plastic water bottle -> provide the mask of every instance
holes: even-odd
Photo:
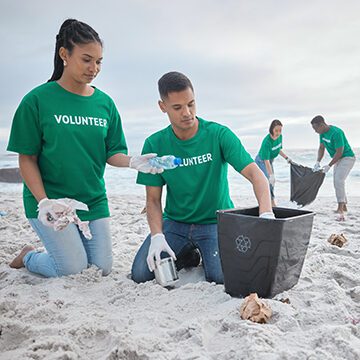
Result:
[[[151,166],[158,168],[163,168],[164,170],[173,169],[180,165],[182,163],[182,159],[176,157],[172,155],[167,155],[160,157],[156,157],[149,159],[149,162]]]

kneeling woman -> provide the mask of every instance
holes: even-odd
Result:
[[[120,117],[114,103],[110,97],[90,84],[100,71],[102,58],[102,43],[96,31],[86,24],[69,18],[62,25],[56,39],[54,71],[50,80],[34,89],[24,97],[14,116],[8,150],[19,153],[19,165],[24,182],[23,194],[26,217],[46,248],[46,252],[37,252],[33,246],[26,246],[9,265],[14,268],[26,267],[30,271],[48,277],[54,277],[77,273],[86,268],[90,263],[102,269],[104,276],[110,273],[112,265],[112,247],[109,226],[109,211],[103,177],[106,163],[119,167],[130,167],[143,172],[155,172],[147,160],[155,154],[129,157]],[[69,202],[79,204],[89,211],[79,211],[78,218],[73,214],[77,224],[70,222],[59,228],[55,222],[64,220],[62,216],[57,218],[59,208],[68,211]],[[87,232],[80,231],[85,223]]]
[[[279,154],[289,163],[291,163],[291,159],[282,151],[282,123],[278,120],[272,120],[269,130],[269,134],[263,139],[259,152],[255,160],[256,163],[260,168],[268,179],[270,187],[271,196],[272,202],[272,206],[276,206],[275,199],[274,189],[275,183],[275,178],[274,174],[273,161]]]

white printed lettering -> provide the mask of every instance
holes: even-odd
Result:
[[[60,124],[62,117],[62,115],[56,116],[58,115],[54,115],[55,118],[58,124]]]
[[[282,146],[282,143],[279,144],[271,149],[271,150],[275,150]]]
[[[207,153],[202,155],[196,156],[189,158],[183,158],[182,160],[182,164],[179,166],[187,166],[198,165],[212,161],[212,155],[211,153]]]
[[[62,123],[68,125],[75,125],[80,126],[82,125],[102,127],[107,127],[108,120],[106,119],[99,118],[95,117],[91,117],[76,115],[60,115],[54,114],[55,119],[58,124]]]

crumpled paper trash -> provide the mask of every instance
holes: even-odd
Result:
[[[343,234],[342,233],[340,234],[330,234],[332,235],[328,238],[328,242],[333,245],[337,246],[341,248],[347,241],[347,240]]]
[[[90,240],[92,237],[89,226],[89,221],[81,221],[76,214],[76,210],[81,210],[88,211],[88,206],[82,202],[72,199],[66,198],[57,199],[57,202],[53,205],[52,209],[56,216],[51,219],[51,223],[55,231],[59,231],[63,229],[71,223],[76,224],[86,239]]]
[[[242,319],[246,320],[250,320],[257,323],[267,323],[272,315],[272,311],[269,305],[264,302],[263,300],[259,299],[257,293],[252,293],[245,298],[241,306],[240,311],[240,315]]]

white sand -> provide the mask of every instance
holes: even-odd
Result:
[[[54,279],[47,279],[31,274],[26,269],[16,270],[10,269],[7,264],[26,242],[42,247],[23,215],[21,194],[0,193],[0,210],[9,214],[0,218],[0,359],[268,359],[360,359],[360,201],[359,197],[351,199],[346,223],[336,223],[333,211],[336,204],[333,198],[318,199],[308,208],[316,211],[312,236],[300,281],[294,288],[268,301],[274,313],[270,323],[261,325],[239,319],[239,310],[242,300],[228,296],[222,286],[204,282],[188,283],[170,291],[150,282],[138,286],[127,278],[135,252],[148,231],[146,220],[140,213],[144,203],[143,197],[110,197],[114,260],[113,272],[104,279],[93,266],[79,275]],[[341,232],[347,236],[349,243],[341,249],[326,243],[330,234]],[[254,206],[253,199],[236,201],[237,206]],[[200,268],[190,275],[190,279],[202,278]],[[291,304],[285,304],[275,299],[290,298]]]

